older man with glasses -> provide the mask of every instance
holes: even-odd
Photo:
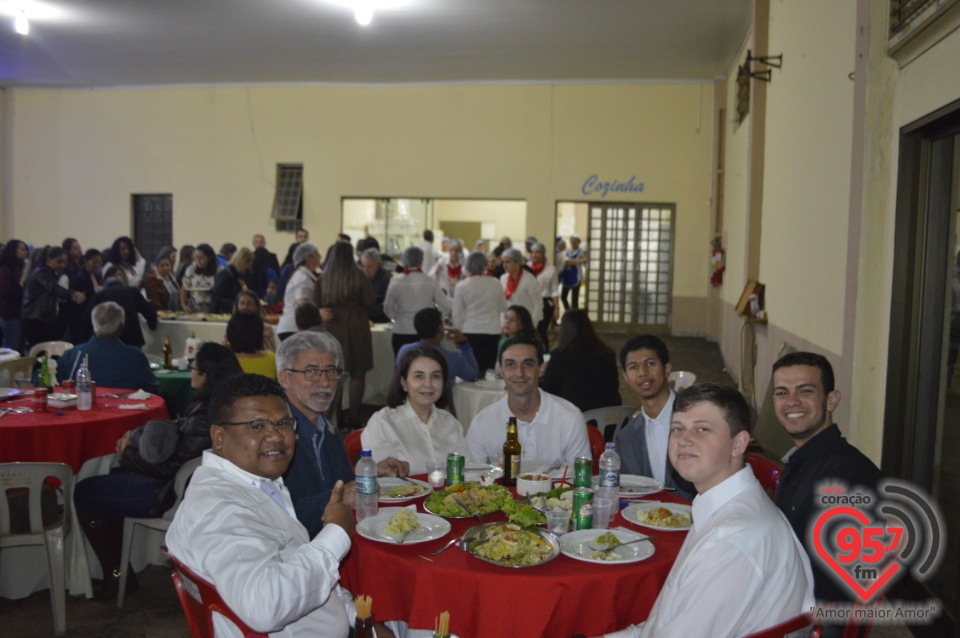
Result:
[[[323,414],[330,406],[336,394],[338,382],[343,373],[341,348],[336,339],[327,333],[299,332],[282,342],[276,353],[278,379],[285,392],[289,406],[298,426],[296,453],[284,477],[285,482],[290,491],[297,517],[313,537],[322,529],[324,512],[334,486],[339,479],[345,482],[344,502],[351,507],[355,507],[356,498],[353,468],[342,440]],[[389,457],[378,463],[379,475],[384,476],[406,476],[410,470],[408,463]]]

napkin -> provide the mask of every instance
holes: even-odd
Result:
[[[136,404],[121,404],[117,407],[122,410],[148,410],[148,405],[141,403]]]
[[[133,400],[146,400],[152,398],[153,394],[141,390],[137,390],[136,392],[129,394],[126,398]]]

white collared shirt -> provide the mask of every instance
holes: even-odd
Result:
[[[808,558],[786,519],[759,485],[748,465],[694,499],[692,509],[693,525],[645,623],[608,634],[607,638],[650,637],[663,638],[709,635],[714,638],[745,636],[784,622],[810,609],[815,603],[812,590],[813,580]]]
[[[393,277],[390,282],[384,300],[384,311],[387,316],[394,320],[393,333],[398,334],[416,334],[416,330],[413,324],[414,315],[421,309],[435,306],[445,315],[449,315],[452,309],[452,302],[443,292],[438,281],[422,272],[410,272],[410,273]]]
[[[348,610],[349,593],[339,587],[339,564],[350,548],[350,538],[338,525],[328,525],[311,541],[303,525],[280,509],[274,501],[259,489],[260,479],[208,450],[204,452],[202,464],[193,475],[190,486],[165,536],[170,552],[199,575],[213,583],[228,606],[254,630],[277,636],[347,636],[353,612]],[[240,636],[236,627],[220,615],[215,615],[216,636]],[[279,478],[275,483],[291,510],[290,495]]]
[[[424,423],[409,404],[406,402],[396,408],[385,407],[372,415],[361,436],[362,448],[371,450],[374,460],[378,462],[390,456],[406,461],[410,464],[410,474],[426,474],[426,463],[430,461],[443,461],[451,451],[465,455],[467,449],[462,426],[456,418],[447,411],[432,406],[428,423]]]
[[[540,290],[541,297],[550,298],[558,296],[559,283],[557,270],[553,265],[547,264],[537,277],[537,283]]]
[[[540,290],[537,279],[531,272],[521,269],[521,278],[511,298],[506,300],[507,306],[516,305],[524,306],[530,313],[535,327],[542,318],[543,308],[542,296]],[[505,293],[509,277],[509,273],[505,273],[500,278],[502,287]]]
[[[502,330],[501,313],[505,313],[507,305],[502,285],[495,277],[483,275],[469,277],[457,284],[456,291],[453,301],[453,325],[466,334],[488,334],[499,335]]]
[[[579,409],[568,401],[538,389],[540,396],[540,409],[531,423],[518,420],[518,438],[521,444],[522,460],[552,461],[559,458],[572,465],[577,456],[592,457],[585,421]],[[506,439],[506,426],[511,414],[506,396],[477,413],[467,431],[466,439],[469,460],[476,463],[495,462],[502,454],[503,445]]]
[[[673,407],[676,395],[671,389],[669,398],[656,418],[652,418],[641,408],[641,412],[645,421],[644,434],[646,441],[648,457],[651,467],[653,478],[661,482],[665,482],[666,462],[667,458]]]

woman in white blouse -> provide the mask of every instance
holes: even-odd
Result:
[[[314,288],[317,280],[316,271],[319,267],[321,259],[317,246],[310,242],[303,242],[293,252],[293,262],[295,270],[291,276],[285,290],[283,311],[277,326],[277,334],[281,341],[297,331],[295,316],[297,307],[303,303],[312,300]]]
[[[501,277],[501,282],[508,305],[520,305],[528,310],[535,326],[539,323],[542,317],[542,303],[541,290],[536,277],[533,273],[523,268],[524,262],[522,253],[513,247],[503,251],[502,262],[505,272]]]
[[[487,275],[487,257],[481,252],[476,251],[468,254],[464,267],[469,276],[457,285],[453,303],[453,326],[462,332],[470,344],[476,358],[481,377],[487,369],[495,369],[497,348],[501,330],[501,314],[506,312],[507,305],[502,286],[496,278]]]
[[[548,263],[546,259],[546,249],[543,243],[537,242],[531,246],[531,259],[528,265],[536,277],[542,300],[542,316],[536,326],[545,350],[549,351],[548,329],[551,323],[557,323],[558,316],[556,311],[559,291],[559,284],[557,272],[554,266]]]
[[[446,383],[448,375],[447,364],[442,354],[430,347],[417,347],[406,353],[396,371],[386,398],[386,407],[373,414],[361,436],[362,448],[371,450],[373,458],[377,462],[391,456],[407,461],[410,465],[410,474],[424,474],[428,462],[445,460],[449,453],[454,452],[465,455],[467,449],[462,427],[458,420],[443,408],[449,405],[450,398]]]
[[[462,259],[463,253],[463,248],[462,241],[458,239],[451,239],[448,246],[447,254],[440,259],[435,266],[435,273],[440,284],[441,289],[452,299],[455,295],[455,291],[457,284],[466,276]]]

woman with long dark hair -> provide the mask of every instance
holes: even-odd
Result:
[[[496,363],[499,364],[501,351],[504,344],[510,339],[516,337],[522,337],[540,343],[540,338],[529,312],[524,306],[518,305],[511,305],[504,314],[503,328],[502,335],[497,346],[496,359]]]
[[[371,450],[373,458],[378,462],[388,457],[402,458],[410,463],[410,474],[426,473],[426,462],[444,460],[451,451],[465,455],[467,449],[462,426],[445,408],[450,405],[450,392],[447,386],[448,368],[444,356],[433,348],[422,346],[407,351],[396,370],[387,395],[385,407],[372,415],[361,436],[362,448]]]
[[[60,303],[73,302],[81,305],[87,297],[79,291],[72,291],[60,285],[59,280],[65,268],[67,259],[66,251],[60,245],[45,248],[44,263],[30,276],[25,288],[22,309],[22,331],[29,347],[45,341],[60,340],[63,335],[63,329],[59,321]]]
[[[126,236],[121,236],[114,241],[110,250],[110,262],[103,265],[103,272],[109,271],[110,266],[118,266],[124,271],[127,285],[138,288],[148,268],[146,260],[137,250],[131,238]]]
[[[62,241],[62,247],[67,253],[67,264],[65,270],[65,274],[71,279],[83,270],[83,250],[78,240],[72,237],[68,237]]]
[[[26,244],[18,239],[11,239],[4,247],[0,255],[0,328],[3,332],[3,347],[19,351],[22,342],[21,313],[24,291],[22,283],[28,252]]]
[[[179,264],[176,269],[176,273],[175,277],[179,288],[182,284],[182,280],[187,268],[192,264],[194,254],[196,247],[192,245],[183,245],[179,251]]]
[[[242,311],[234,314],[227,323],[226,335],[230,349],[235,353],[245,373],[258,374],[275,380],[277,376],[276,364],[274,352],[265,350],[263,346],[264,323],[259,313],[248,311]]]
[[[143,292],[148,301],[159,311],[168,311],[180,309],[180,289],[172,272],[172,260],[169,252],[161,251],[156,260],[153,269],[147,274],[142,283]]]
[[[343,350],[344,368],[350,375],[349,393],[350,405],[346,421],[348,426],[359,427],[359,410],[365,388],[365,373],[373,368],[372,338],[366,309],[374,305],[375,301],[370,283],[355,261],[352,245],[342,242],[338,242],[330,247],[322,276],[318,280],[313,292],[313,301],[321,310],[326,330],[338,340]]]
[[[193,254],[193,263],[185,270],[180,290],[180,304],[181,310],[193,313],[214,313],[214,305],[213,290],[216,276],[219,266],[215,253],[209,244],[199,244]]]
[[[103,586],[96,595],[96,599],[107,600],[117,597],[120,569],[130,569],[129,565],[120,566],[124,517],[146,518],[159,516],[171,506],[175,498],[172,487],[176,472],[186,462],[199,456],[211,446],[207,405],[212,392],[231,376],[242,372],[236,357],[227,347],[213,343],[205,343],[199,349],[191,369],[191,384],[195,392],[193,402],[184,416],[175,421],[153,421],[124,435],[117,441],[117,454],[119,465],[108,474],[86,478],[76,485],[74,499],[80,523],[101,564],[104,576]],[[127,592],[134,591],[139,587],[132,569],[127,578]]]
[[[619,379],[616,354],[597,335],[586,312],[581,309],[571,309],[564,313],[560,324],[559,347],[550,353],[550,359],[540,383],[541,389],[570,401],[583,412],[598,408],[623,405],[618,391]]]

